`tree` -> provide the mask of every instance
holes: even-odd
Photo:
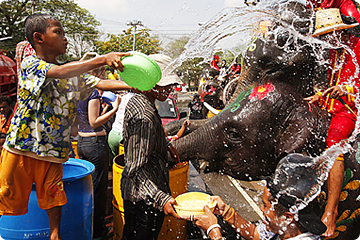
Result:
[[[82,8],[75,3],[74,0],[47,0],[39,4],[39,8],[43,11],[41,12],[52,14],[56,16],[62,24],[66,33],[69,42],[68,49],[68,54],[79,58],[86,52],[91,50],[95,40],[99,38],[99,32],[96,28],[101,25],[90,12],[86,9]]]
[[[187,83],[189,87],[193,90],[197,89],[198,87],[201,72],[204,68],[208,67],[208,64],[204,62],[204,58],[191,58],[193,59],[188,59],[183,62],[177,69],[183,82]],[[190,39],[187,35],[171,41],[165,50],[164,53],[168,55],[174,59],[179,57],[185,50],[185,46]]]
[[[36,13],[48,13],[56,16],[62,24],[67,34],[68,40],[70,44],[68,48],[68,53],[78,58],[85,52],[90,50],[93,44],[94,39],[97,39],[99,35],[97,28],[100,24],[89,11],[80,7],[72,0],[5,0],[0,3],[0,27],[1,37],[6,37],[11,36],[13,39],[0,42],[0,48],[4,49],[10,52],[11,55],[14,56],[14,51],[17,43],[25,39],[24,26],[24,21],[33,11]]]
[[[24,23],[25,17],[31,14],[31,9],[30,3],[29,5],[30,0],[5,0],[0,3],[0,38],[11,37],[10,39],[6,40],[0,42],[0,48],[10,52],[10,56],[14,54],[15,47],[18,42],[24,40],[25,36],[23,29],[24,29]]]
[[[95,44],[96,51],[100,54],[103,54],[116,51],[123,52],[128,52],[133,50],[133,36],[132,31],[133,27],[123,31],[123,33],[119,35],[109,34],[108,37],[109,40],[105,41],[96,41]],[[148,55],[150,54],[154,54],[158,53],[162,50],[159,39],[155,36],[150,35],[151,29],[142,29],[136,34],[135,43],[136,51],[138,51]]]

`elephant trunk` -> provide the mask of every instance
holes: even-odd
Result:
[[[181,161],[186,161],[200,159],[207,159],[207,155],[208,156],[212,155],[210,153],[212,149],[214,149],[215,140],[213,136],[217,134],[212,133],[211,126],[210,128],[211,123],[207,123],[204,127],[200,128],[189,134],[173,142],[173,144],[177,150],[179,154]]]

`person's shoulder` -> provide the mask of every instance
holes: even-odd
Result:
[[[101,96],[98,90],[96,89],[94,89],[89,98],[92,99],[100,99],[101,97]]]
[[[133,111],[137,109],[138,109],[138,111],[143,108],[145,104],[144,100],[142,96],[142,94],[134,94],[129,100],[127,104],[127,108],[133,109]]]

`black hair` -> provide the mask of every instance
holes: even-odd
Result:
[[[270,203],[277,202],[277,203],[274,207],[274,211],[276,215],[276,216],[280,216],[285,213],[288,212],[289,212],[289,208],[288,208],[285,206],[279,203],[271,193],[270,194],[270,195],[268,199],[268,200]]]
[[[59,21],[56,17],[49,14],[35,14],[28,16],[25,21],[25,34],[27,39],[30,43],[33,48],[35,49],[33,36],[34,32],[45,33],[47,28],[50,26],[49,21],[50,20],[54,20]]]
[[[12,103],[12,102],[11,98],[5,95],[4,96],[0,96],[0,103],[4,102],[8,103],[6,104],[11,107]]]

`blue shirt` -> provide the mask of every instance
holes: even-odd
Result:
[[[79,101],[79,104],[77,112],[79,120],[79,127],[78,131],[81,132],[88,132],[86,133],[93,132],[99,132],[106,128],[103,127],[105,126],[101,126],[95,129],[93,129],[90,125],[88,115],[88,105],[89,101],[95,99],[99,99],[100,109],[100,113],[101,113],[103,109],[101,104],[100,103],[100,98],[101,98],[100,94],[97,89],[94,89],[93,93],[91,94],[89,98],[84,101]]]

